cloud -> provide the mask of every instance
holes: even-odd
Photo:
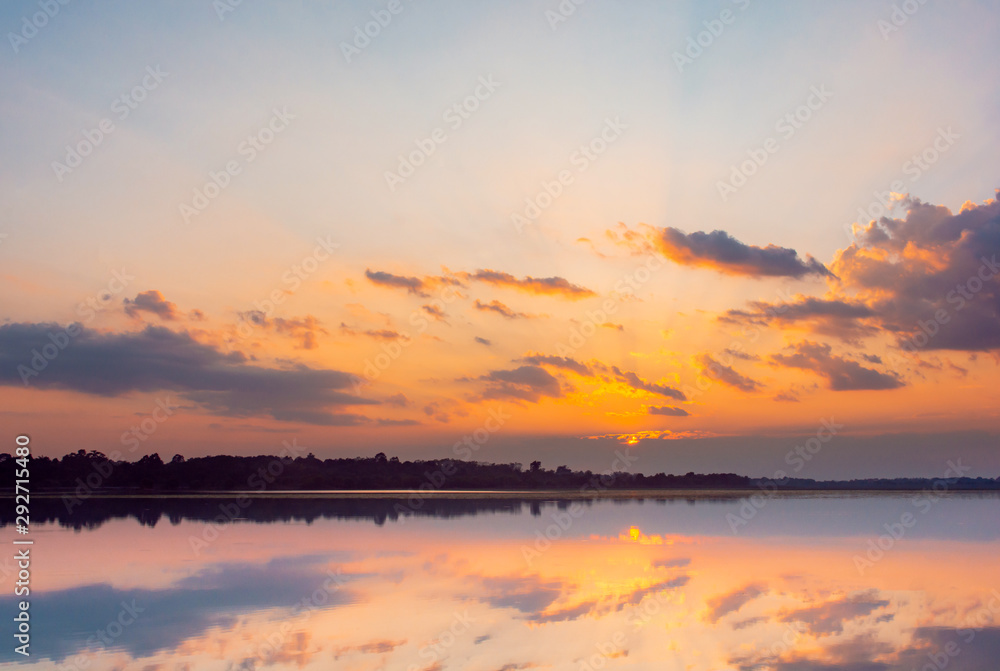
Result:
[[[582,376],[589,377],[598,377],[603,374],[606,380],[613,380],[630,388],[660,395],[677,400],[687,400],[686,394],[670,386],[647,381],[633,371],[623,370],[616,366],[608,366],[600,362],[595,361],[588,365],[570,357],[566,357],[537,354],[529,354],[519,360],[536,365],[545,365],[570,370]]]
[[[562,591],[562,583],[555,581],[544,582],[535,576],[480,577],[481,584],[487,591],[487,595],[481,599],[495,608],[512,608],[525,615],[534,616],[546,609],[557,600]]]
[[[410,277],[397,275],[382,271],[374,271],[366,269],[365,274],[366,278],[374,284],[391,288],[404,288],[409,293],[424,297],[429,295],[425,290],[425,286],[424,281],[416,277]]]
[[[928,349],[975,351],[1000,349],[1000,280],[1000,201],[994,199],[979,205],[967,202],[957,215],[945,207],[931,205],[908,197],[906,215],[903,219],[882,218],[857,231],[857,241],[836,255],[832,267],[841,279],[844,290],[851,290],[875,312],[879,327],[895,334],[898,344],[909,350]]]
[[[383,654],[391,652],[396,648],[405,644],[408,640],[404,639],[399,641],[387,640],[375,640],[362,644],[350,646],[343,646],[333,649],[333,658],[336,660],[345,655],[350,653],[367,654]]]
[[[341,323],[340,328],[341,332],[348,335],[369,337],[376,340],[389,341],[401,339],[408,339],[409,335],[390,329],[368,329],[360,330],[349,327],[346,323]]]
[[[299,341],[298,348],[310,350],[318,347],[318,334],[328,335],[327,329],[322,328],[320,320],[311,315],[300,318],[276,318],[272,319],[274,331],[287,335]]]
[[[444,310],[441,307],[427,304],[420,307],[430,316],[437,321],[446,323]]]
[[[157,290],[151,290],[138,293],[134,299],[124,298],[123,303],[126,314],[131,317],[138,318],[141,312],[147,312],[156,315],[166,321],[173,321],[180,318],[181,314],[174,303],[167,301],[161,292]]]
[[[400,407],[406,407],[411,404],[410,400],[402,393],[398,393],[384,399],[383,403]]]
[[[573,371],[582,376],[593,376],[593,372],[590,367],[572,358],[556,356],[536,354],[531,354],[521,358],[520,361],[531,364],[540,365],[548,365]]]
[[[509,273],[486,269],[474,272],[461,274],[462,278],[496,286],[510,288],[538,295],[550,295],[575,300],[595,296],[595,292],[584,287],[570,283],[567,279],[560,277],[536,278],[528,276],[520,280]]]
[[[482,337],[476,336],[474,338],[475,342],[482,344],[488,347],[493,345],[491,340]]]
[[[673,557],[675,558],[670,558],[655,560],[653,562],[653,566],[659,568],[670,568],[683,567],[689,565],[691,561],[691,559],[687,557]]]
[[[378,403],[344,392],[354,382],[351,374],[335,370],[313,369],[305,366],[283,369],[268,368],[248,364],[244,355],[237,353],[225,354],[192,338],[186,331],[175,332],[163,327],[149,326],[138,332],[102,333],[77,325],[79,332],[40,372],[32,368],[33,353],[52,343],[48,334],[66,333],[58,324],[13,323],[0,326],[0,385],[24,386],[23,373],[29,385],[42,389],[61,389],[102,396],[116,396],[131,392],[172,391],[200,404],[214,414],[239,417],[268,416],[284,421],[298,421],[323,425],[351,425],[370,421],[361,415],[331,413],[329,407],[372,404]]]
[[[709,354],[701,354],[696,357],[696,361],[700,367],[702,374],[711,379],[746,392],[753,392],[758,390],[762,385],[758,382],[735,371],[732,367],[724,365],[716,361]]]
[[[733,348],[728,348],[723,351],[732,357],[743,360],[752,361],[758,360],[761,358],[759,356],[747,353],[741,350]]]
[[[298,341],[297,348],[302,349],[315,349],[319,346],[318,335],[328,335],[328,331],[321,326],[322,322],[312,315],[296,318],[269,318],[265,312],[260,310],[252,310],[237,313],[240,318],[260,328],[288,336]]]
[[[656,383],[652,383],[640,377],[634,372],[621,370],[617,366],[613,366],[609,369],[614,375],[616,380],[621,383],[634,389],[641,390],[660,395],[677,400],[687,400],[686,395],[681,391],[669,386]]]
[[[901,387],[905,385],[894,373],[883,373],[873,369],[864,367],[855,361],[833,354],[830,345],[807,341],[790,346],[791,354],[773,354],[770,358],[773,363],[779,366],[809,370],[827,379],[829,388],[835,391],[860,390],[887,390]]]
[[[474,306],[477,310],[484,311],[491,311],[508,319],[530,318],[530,315],[520,312],[516,312],[499,301],[493,300],[488,303],[484,303],[479,300],[475,300]]]
[[[271,560],[265,564],[231,563],[209,565],[163,589],[135,588],[121,589],[106,583],[95,583],[40,592],[31,599],[32,614],[47,623],[33,632],[32,642],[37,644],[45,656],[56,662],[85,651],[88,647],[86,633],[104,629],[120,615],[124,604],[135,609],[136,615],[126,634],[115,643],[135,658],[148,657],[159,651],[169,651],[215,627],[230,628],[245,613],[259,610],[280,609],[291,613],[288,594],[309,594],[321,587],[327,592],[324,608],[334,608],[358,600],[359,594],[330,580],[326,567],[330,557],[301,556]],[[4,597],[0,602],[5,609],[16,608],[14,597]]]
[[[790,392],[780,392],[774,396],[772,400],[779,402],[800,402],[800,399],[794,394]]]
[[[538,402],[543,397],[562,397],[562,391],[558,380],[544,369],[537,366],[526,365],[510,370],[495,370],[478,378],[489,382],[488,387],[483,394],[484,398],[512,398],[534,402]]]
[[[861,339],[875,335],[879,332],[876,310],[859,300],[834,298],[824,299],[797,295],[794,300],[780,303],[771,303],[756,301],[750,303],[751,310],[731,309],[719,317],[719,321],[738,324],[777,325],[782,327],[799,326],[814,333],[836,337],[848,343],[859,344]]]
[[[709,609],[705,617],[707,621],[714,624],[725,615],[739,610],[742,606],[766,592],[766,585],[759,583],[749,584],[742,588],[733,592],[724,594],[708,599],[706,603]]]
[[[689,416],[690,414],[686,410],[677,407],[663,406],[658,407],[654,406],[648,408],[648,414],[652,415],[671,416]]]
[[[743,243],[723,231],[685,233],[677,228],[669,227],[660,230],[652,242],[663,255],[678,264],[697,267],[708,267],[724,274],[757,277],[790,277],[798,279],[808,275],[828,277],[833,274],[821,263],[807,255],[805,260],[801,259],[795,250],[771,245],[764,248]]]
[[[816,635],[825,635],[841,633],[845,622],[865,616],[878,609],[890,605],[888,600],[878,599],[876,589],[864,592],[808,608],[796,610],[786,614],[780,620],[784,622],[801,622],[806,624],[810,632]]]

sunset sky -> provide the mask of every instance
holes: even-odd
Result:
[[[453,457],[464,439],[477,460],[605,469],[625,449],[639,472],[727,471],[770,477],[812,436],[824,440],[796,475],[813,478],[944,474],[956,458],[975,476],[1000,476],[1000,202],[1000,88],[995,77],[1000,13],[990,1],[915,4],[911,15],[886,2],[504,2],[175,3],[168,6],[77,1],[45,8],[19,0],[2,6],[0,129],[0,415],[6,436],[30,433],[35,453],[56,456],[82,448],[120,457],[277,453],[290,442],[322,458],[386,453],[404,458]]]

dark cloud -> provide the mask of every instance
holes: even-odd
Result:
[[[126,314],[134,318],[139,317],[141,312],[147,312],[156,315],[167,322],[179,319],[181,314],[174,303],[167,301],[161,292],[157,290],[150,290],[138,293],[134,299],[124,298],[123,303]]]
[[[730,356],[739,359],[749,361],[755,361],[760,359],[760,357],[756,355],[748,353],[738,349],[732,348],[728,348],[723,351]]]
[[[708,622],[715,623],[724,616],[730,613],[738,611],[742,606],[766,592],[766,585],[759,583],[747,585],[741,589],[714,597],[707,600],[706,604],[710,610],[705,617]]]
[[[755,301],[750,303],[750,310],[731,309],[719,317],[722,322],[754,324],[764,326],[775,325],[782,327],[797,325],[814,333],[832,336],[853,344],[859,343],[861,339],[878,333],[876,311],[862,301],[856,300],[826,299],[811,297],[797,296],[794,301],[777,303]]]
[[[767,622],[769,618],[762,616],[757,616],[733,622],[732,627],[735,630],[739,630],[744,629],[759,623]]]
[[[773,397],[773,400],[779,402],[800,402],[800,399],[794,394],[790,392],[780,392]]]
[[[300,349],[315,349],[319,346],[318,337],[322,335],[328,335],[328,331],[322,327],[322,322],[312,315],[294,318],[269,318],[265,312],[260,310],[251,310],[237,313],[240,319],[262,329],[285,335],[297,341],[296,347]]]
[[[390,329],[355,329],[342,322],[340,326],[340,331],[346,335],[361,336],[368,337],[377,340],[389,341],[401,339],[408,339],[408,334],[400,332]]]
[[[475,342],[482,344],[488,347],[493,345],[491,340],[482,337],[476,336],[474,338]]]
[[[483,395],[486,398],[512,398],[534,402],[538,401],[543,397],[562,397],[562,390],[558,380],[544,369],[537,366],[526,365],[510,370],[495,370],[479,378],[489,383]]]
[[[289,336],[298,342],[297,348],[310,350],[318,348],[318,335],[328,335],[327,330],[321,326],[321,322],[315,317],[311,315],[299,318],[275,318],[271,321],[275,332]]]
[[[192,338],[186,331],[175,332],[163,327],[148,326],[139,332],[103,333],[78,326],[79,332],[44,368],[27,378],[27,384],[42,389],[60,389],[105,396],[115,396],[131,392],[172,391],[200,404],[214,414],[239,417],[268,416],[284,421],[298,421],[326,425],[347,425],[369,421],[361,415],[331,413],[329,407],[377,403],[345,392],[352,384],[353,376],[346,372],[310,368],[303,366],[283,369],[267,368],[247,363],[245,356],[239,353],[225,354]],[[49,334],[65,333],[65,329],[55,324],[14,323],[0,326],[0,384],[23,386],[22,374],[31,367],[37,353],[51,343]]]
[[[536,613],[525,619],[535,623],[547,623],[568,621],[575,620],[590,613],[597,607],[597,600],[589,600],[579,604],[544,613]]]
[[[390,396],[383,400],[383,403],[400,407],[406,407],[412,403],[403,393],[397,393],[397,394]]]
[[[683,567],[689,565],[691,561],[691,559],[687,557],[677,557],[673,558],[654,560],[653,567],[664,568]]]
[[[583,376],[592,376],[593,372],[590,367],[572,358],[556,356],[536,354],[532,354],[523,357],[519,360],[527,363],[537,365],[548,365],[573,371]]]
[[[520,279],[508,273],[486,269],[470,273],[461,274],[463,278],[473,281],[483,282],[491,285],[516,289],[525,292],[540,295],[552,295],[575,300],[590,297],[596,295],[593,291],[584,287],[570,283],[567,279],[560,277],[536,278],[530,276]]]
[[[397,275],[382,271],[373,271],[367,268],[364,275],[373,283],[377,285],[393,288],[401,288],[406,289],[409,293],[424,297],[429,296],[425,290],[425,285],[424,281],[416,277],[410,277]]]
[[[499,301],[493,300],[488,303],[484,303],[480,300],[476,300],[474,306],[477,310],[484,311],[491,311],[508,319],[531,318],[529,314],[515,311]]]
[[[716,361],[709,354],[702,354],[695,358],[703,375],[711,379],[746,392],[753,392],[758,390],[762,385],[758,382],[735,371],[732,367],[724,365]]]
[[[650,382],[640,377],[633,371],[622,370],[615,366],[611,366],[609,370],[613,375],[615,380],[634,389],[641,390],[660,395],[677,400],[687,400],[686,395],[679,390],[669,386]]]
[[[681,408],[667,406],[655,407],[648,407],[648,414],[652,415],[673,416],[689,416],[689,413],[685,410]]]
[[[408,640],[404,639],[399,641],[387,640],[375,640],[365,643],[359,645],[338,647],[333,650],[333,656],[335,660],[349,653],[368,654],[382,654],[391,652],[396,648],[405,644]]]
[[[877,598],[878,594],[876,590],[870,590],[863,593],[856,594],[807,608],[795,610],[782,616],[780,621],[787,622],[800,622],[805,624],[813,635],[825,635],[841,633],[846,622],[868,615],[874,611],[889,605],[890,601]]]
[[[948,655],[947,667],[948,671],[995,671],[1000,657],[1000,627],[990,626],[974,630],[945,627],[919,627],[914,632],[913,646],[900,654],[897,664],[898,671],[909,671],[913,669],[924,669],[929,663],[928,653],[935,653],[939,660],[941,652],[947,649],[959,651],[957,655]]]
[[[423,305],[422,308],[427,314],[437,321],[443,322],[447,324],[443,308],[432,305]]]
[[[770,358],[773,363],[780,366],[809,370],[827,379],[829,388],[835,391],[858,390],[887,390],[901,387],[905,384],[893,373],[883,373],[873,369],[864,367],[855,361],[833,354],[830,345],[807,341],[790,346],[791,354],[773,354]]]
[[[654,583],[644,588],[639,588],[631,592],[618,597],[617,609],[620,610],[626,606],[640,604],[645,597],[662,591],[677,589],[686,585],[690,579],[688,575],[683,575]]]
[[[908,199],[906,217],[901,219],[883,218],[858,231],[857,242],[838,253],[832,266],[843,281],[844,288],[854,290],[877,313],[880,327],[895,334],[900,346],[913,350],[958,350],[971,351],[1000,349],[1000,205],[1000,200],[993,199],[979,206],[968,202],[957,215],[946,208]]]
[[[635,372],[621,369],[616,366],[608,366],[599,362],[593,362],[588,365],[570,357],[566,357],[536,354],[529,354],[520,360],[537,365],[548,365],[573,371],[583,376],[596,377],[600,374],[606,375],[605,380],[614,380],[631,388],[660,395],[677,400],[687,400],[686,395],[679,390],[669,386],[650,382],[642,378]]]
[[[481,577],[481,584],[488,593],[482,600],[496,608],[513,608],[527,615],[535,615],[549,607],[562,594],[562,586],[560,582],[554,581],[543,581],[539,578],[534,576],[510,576],[508,577]]]
[[[824,265],[808,255],[805,260],[801,259],[795,250],[771,245],[762,248],[743,243],[723,231],[685,233],[673,227],[666,227],[653,242],[662,254],[675,262],[683,265],[708,267],[726,274],[756,277],[787,277],[800,278],[807,275],[832,276]]]
[[[211,565],[162,589],[118,589],[105,582],[31,594],[31,617],[45,622],[45,626],[32,631],[32,641],[47,658],[58,662],[88,649],[87,638],[104,629],[123,612],[134,620],[115,643],[136,658],[149,656],[159,651],[173,651],[185,641],[200,636],[213,627],[232,627],[245,612],[273,609],[291,612],[290,604],[326,587],[327,597],[322,608],[334,608],[356,600],[357,596],[336,581],[350,581],[350,576],[331,578],[326,568],[329,557],[308,556],[276,559],[261,565],[233,563]],[[0,602],[7,612],[16,607],[14,597],[4,597]],[[0,656],[1,661],[11,661],[15,655],[8,647]],[[122,603],[136,611],[135,615],[128,614]]]

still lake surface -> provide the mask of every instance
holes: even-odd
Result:
[[[840,493],[747,498],[707,495],[584,501],[509,498],[347,499],[90,499],[69,514],[59,500],[32,502],[31,657],[14,654],[11,635],[0,654],[0,667],[23,669],[300,669],[393,670],[647,669],[766,671],[1000,670],[1000,499],[996,494],[878,495]],[[0,605],[9,632],[16,609],[10,559],[3,566],[6,586]],[[14,536],[9,520],[3,520],[8,539]]]

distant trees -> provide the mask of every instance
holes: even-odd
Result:
[[[165,464],[156,452],[133,462],[110,460],[103,452],[78,450],[61,458],[35,457],[31,459],[32,492],[53,491],[84,492],[88,496],[103,491],[169,491],[186,492],[244,490],[263,492],[285,490],[402,489],[444,490],[457,489],[482,490],[561,490],[592,491],[612,489],[740,489],[756,491],[765,485],[782,489],[838,489],[915,490],[940,488],[939,481],[919,478],[858,480],[827,482],[790,478],[780,482],[753,479],[730,473],[670,475],[661,472],[650,476],[639,473],[596,473],[575,471],[563,464],[554,470],[544,469],[539,460],[531,461],[526,472],[521,463],[486,463],[449,459],[403,461],[380,452],[374,456],[320,460],[311,453],[304,457],[218,455],[186,459],[178,453]],[[1000,490],[1000,479],[976,478],[955,478],[945,481],[949,490]],[[0,454],[0,476],[13,483],[16,462],[8,453]]]

